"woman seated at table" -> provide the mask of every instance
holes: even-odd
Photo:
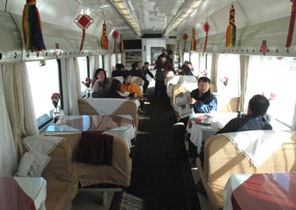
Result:
[[[140,89],[136,84],[132,83],[131,84],[132,77],[131,73],[127,71],[127,72],[124,73],[123,78],[124,81],[123,82],[121,85],[121,89],[120,92],[122,93],[129,92],[129,97],[140,97],[141,100],[143,97],[143,96]]]
[[[110,89],[106,90],[104,98],[126,98],[120,95],[121,85],[120,81],[116,79],[113,79],[111,83]]]
[[[111,82],[111,81],[108,77],[107,79],[106,73],[104,69],[97,69],[94,75],[94,76],[91,88],[92,88],[93,92],[92,96],[93,98],[97,98],[104,97],[105,95],[106,90],[109,89]]]

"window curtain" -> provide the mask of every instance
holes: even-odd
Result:
[[[15,144],[18,157],[19,158],[23,155],[22,138],[29,135],[34,135],[38,134],[38,129],[34,109],[29,81],[27,69],[24,63],[14,64],[3,65],[2,69],[3,77],[3,82],[5,93],[5,97],[7,108],[8,113],[10,120],[12,128],[13,136]]]
[[[296,104],[295,102],[294,116],[293,117],[292,126],[292,130],[296,130]]]
[[[16,149],[11,128],[11,124],[9,118],[6,106],[5,99],[3,81],[1,71],[0,73],[0,126],[0,145],[1,143],[0,150],[0,176],[12,176],[15,174],[17,165],[17,160]]]
[[[66,80],[67,86],[67,94],[69,106],[69,114],[72,115],[79,115],[78,104],[78,100],[80,97],[81,87],[80,83],[80,79],[79,68],[77,60],[72,58],[67,58],[66,61],[67,81]]]
[[[240,56],[240,67],[241,75],[240,73],[241,79],[240,77],[241,83],[241,94],[239,104],[239,110],[242,111],[247,111],[245,110],[244,109],[245,103],[245,99],[247,87],[248,72],[249,60],[249,56],[241,55]]]
[[[212,58],[211,71],[211,82],[216,88],[216,89],[211,91],[215,92],[217,91],[217,70],[218,59],[218,55],[216,54],[212,54]]]
[[[97,61],[96,56],[90,56],[89,59],[89,66],[90,74],[90,78],[93,79],[94,73],[96,69],[96,59]]]

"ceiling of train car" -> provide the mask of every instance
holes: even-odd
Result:
[[[162,34],[167,25],[176,14],[179,8],[183,3],[186,0],[168,0],[164,1],[154,0],[130,0],[132,6],[136,14],[139,21],[142,32],[142,34]]]

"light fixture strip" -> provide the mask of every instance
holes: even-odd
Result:
[[[192,2],[193,1],[187,1],[187,5],[186,3],[183,7],[181,5],[181,7],[177,14],[172,20],[169,24],[164,33],[164,37],[165,36],[172,31],[182,22],[193,12],[199,7],[202,2],[201,0],[195,0]],[[191,5],[190,3],[191,2]]]
[[[131,13],[125,1],[121,0],[110,0],[111,3],[115,6],[118,11],[122,16],[125,20],[136,33],[139,36],[141,36],[140,31],[139,25],[137,23],[135,19]],[[132,9],[132,7],[130,1],[129,2],[129,3]]]

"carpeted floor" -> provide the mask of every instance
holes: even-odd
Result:
[[[200,209],[193,182],[191,171],[186,157],[179,159],[171,159],[170,156],[174,150],[172,142],[172,126],[177,120],[168,98],[159,98],[149,97],[150,104],[146,104],[139,115],[139,132],[137,136],[135,148],[133,155],[133,161],[131,181],[131,185],[127,188],[127,192],[144,200],[144,209],[151,210],[164,209],[175,210]]]

